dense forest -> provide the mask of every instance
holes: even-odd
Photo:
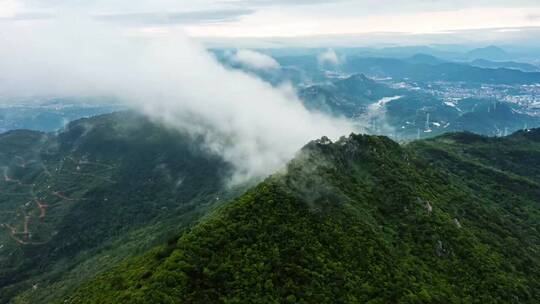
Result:
[[[137,114],[123,112],[75,121],[59,133],[44,133],[26,130],[12,131],[0,135],[0,237],[0,303],[47,303],[66,295],[82,283],[104,270],[114,266],[127,257],[139,255],[173,237],[192,225],[216,205],[222,203],[239,190],[225,187],[230,168],[221,158],[206,153],[198,139],[168,129]]]
[[[277,173],[231,202],[222,205],[202,222],[144,255],[126,261],[116,268],[100,275],[61,301],[72,303],[536,303],[540,295],[540,171],[540,130],[527,130],[502,138],[489,138],[467,133],[453,133],[432,139],[400,145],[385,137],[353,135],[333,143],[325,138],[309,143],[281,173]]]

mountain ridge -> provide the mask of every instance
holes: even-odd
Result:
[[[117,270],[102,275],[67,299],[68,303],[156,302],[165,303],[190,302],[194,303],[285,302],[297,303],[364,302],[376,303],[391,302],[416,303],[426,302],[469,303],[477,302],[506,303],[533,303],[539,293],[538,277],[540,273],[537,232],[539,183],[529,177],[502,171],[485,155],[476,159],[458,153],[466,144],[455,142],[471,136],[457,133],[428,141],[418,141],[402,146],[385,137],[353,135],[333,143],[325,138],[309,143],[288,166],[286,171],[276,174],[223,207],[212,217],[181,236],[175,244],[169,244],[164,255],[150,254]],[[519,150],[522,141],[509,138],[484,140],[493,147],[500,141],[510,149]],[[449,151],[438,142],[447,142],[457,147]],[[533,143],[535,160],[540,158],[538,145]],[[484,137],[472,136],[473,144]]]

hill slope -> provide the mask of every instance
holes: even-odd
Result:
[[[457,133],[401,146],[384,137],[353,135],[332,144],[325,138],[308,144],[289,165],[286,172],[276,174],[219,210],[206,220],[167,245],[126,263],[115,270],[102,275],[67,299],[68,303],[406,303],[534,303],[540,295],[540,216],[538,171],[528,172],[523,169],[540,161],[539,129],[501,139],[492,139],[466,133]],[[512,156],[504,160],[494,156],[497,151]]]
[[[14,131],[0,135],[0,255],[0,302],[27,303],[49,303],[102,270],[112,266],[128,256],[141,253],[175,235],[196,221],[224,197],[224,183],[230,168],[218,157],[207,154],[199,141],[149,121],[144,117],[129,113],[119,113],[75,121],[57,135],[30,131]]]
[[[347,78],[338,80],[328,84],[313,85],[303,89],[299,92],[299,96],[304,102],[305,106],[309,109],[321,111],[337,115],[341,115],[349,117],[354,117],[363,113],[367,110],[368,106],[384,98],[393,97],[403,93],[401,90],[393,89],[383,84],[378,83],[362,74],[358,74]]]

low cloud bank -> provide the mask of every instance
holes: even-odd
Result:
[[[280,64],[272,57],[262,53],[246,49],[241,49],[236,52],[231,58],[233,62],[238,63],[249,68],[259,70],[274,70],[280,68]]]
[[[125,102],[136,109],[169,126],[193,135],[204,136],[207,148],[212,152],[220,155],[235,166],[234,183],[269,174],[278,169],[287,161],[307,142],[324,135],[333,138],[355,131],[355,127],[348,121],[308,111],[290,90],[277,89],[266,83],[239,71],[231,71],[220,65],[203,47],[184,36],[168,36],[149,39],[130,37],[108,25],[80,19],[41,21],[38,27],[25,24],[3,25],[0,29],[0,95],[5,96],[109,96]],[[263,66],[274,66],[272,62],[248,51],[241,51],[245,58]]]

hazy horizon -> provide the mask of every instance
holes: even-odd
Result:
[[[57,0],[0,0],[0,24],[9,24],[24,28],[41,26],[45,22],[55,19],[69,17],[73,23],[79,18],[89,18],[114,25],[130,36],[153,37],[186,34],[212,46],[269,47],[315,47],[456,44],[472,46],[482,46],[494,44],[540,47],[540,43],[529,37],[540,32],[540,4],[536,1],[461,1],[427,1],[423,0],[407,1],[329,1],[235,0],[197,0],[179,3],[171,0],[159,0],[148,3],[144,1],[94,1],[86,3]]]

